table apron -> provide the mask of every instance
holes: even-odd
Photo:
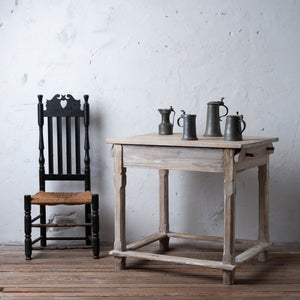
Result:
[[[182,170],[189,171],[211,172],[218,173],[223,173],[223,149],[207,148],[172,147],[164,146],[152,146],[130,145],[123,145],[123,167],[137,167],[157,169]]]
[[[253,147],[249,149],[243,149],[235,156],[235,160],[236,170],[239,171],[267,164],[267,163],[269,159],[269,154],[273,153],[274,148],[272,144],[268,144],[263,146]]]

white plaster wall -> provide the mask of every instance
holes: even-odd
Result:
[[[38,187],[38,131],[36,117],[37,94],[44,94],[48,100],[56,93],[72,93],[77,99],[87,92],[91,97],[92,190],[100,194],[100,220],[102,241],[113,241],[114,198],[111,147],[105,144],[106,138],[127,136],[155,132],[160,121],[157,109],[173,105],[179,114],[181,108],[197,115],[197,131],[202,134],[205,129],[206,103],[224,96],[231,113],[238,111],[243,114],[247,124],[245,135],[278,136],[280,140],[271,158],[270,181],[270,235],[273,242],[300,242],[300,191],[299,187],[300,179],[300,70],[300,0],[294,0],[131,0],[127,1],[57,0],[0,0],[0,129],[1,145],[0,149],[1,169],[0,177],[1,195],[0,224],[0,244],[23,243],[23,195],[36,192]],[[171,230],[202,234],[223,235],[222,201],[222,175],[202,174],[170,171],[170,211]],[[129,169],[128,173],[127,232],[129,241],[156,231],[158,219],[158,174],[154,170]],[[237,237],[255,238],[257,233],[257,170],[250,170],[238,175],[237,200]],[[60,216],[61,208],[55,208],[49,212],[49,218]],[[79,214],[71,210],[68,217],[73,218]]]

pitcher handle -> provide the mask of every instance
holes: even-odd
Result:
[[[181,117],[177,119],[177,124],[179,127],[183,127],[183,125],[180,125],[180,120],[184,117]]]
[[[228,107],[224,104],[223,99],[224,101],[224,97],[222,97],[220,102],[220,106],[223,106],[226,110],[225,114],[220,116],[220,120],[221,122],[221,118],[226,116],[228,113]]]
[[[221,119],[221,118],[226,116],[228,113],[228,107],[224,104],[220,105],[223,106],[226,110],[225,114],[220,116],[220,121]]]
[[[169,108],[171,108],[171,112],[173,112],[173,116],[172,125],[174,126],[175,113],[176,113],[172,106]]]
[[[243,119],[243,115],[241,115],[241,118],[240,118],[243,124],[243,128],[241,132],[242,134],[246,128],[246,123]]]
[[[180,118],[177,119],[177,124],[179,127],[183,127],[183,125],[180,125],[180,121],[183,117],[184,114],[185,116],[185,111],[183,110],[181,110],[182,114]]]

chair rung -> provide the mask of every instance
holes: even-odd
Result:
[[[37,220],[41,218],[42,215],[39,215],[37,216],[31,220],[32,223]]]
[[[46,240],[86,240],[86,237],[46,237]]]
[[[32,245],[38,242],[43,238],[41,237],[38,238],[32,241]]]
[[[75,246],[55,246],[39,247],[32,247],[32,250],[59,250],[80,249],[90,249],[93,247],[91,246],[77,246],[73,245]]]
[[[83,227],[92,226],[92,223],[85,223],[81,224],[32,224],[32,227],[76,227],[80,226]]]

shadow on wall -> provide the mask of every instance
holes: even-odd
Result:
[[[171,230],[185,233],[207,235],[223,236],[223,225],[224,219],[223,211],[224,207],[223,184],[223,174],[192,172],[179,172],[179,176],[172,172],[170,175],[170,222]],[[236,237],[242,238],[257,239],[258,203],[258,194],[257,169],[255,168],[237,174],[236,216]],[[177,225],[172,229],[173,223],[182,225]],[[239,235],[243,232],[243,236]]]
[[[92,191],[99,194],[100,237],[100,240],[113,242],[114,237],[114,212],[108,209],[111,207],[110,202],[114,203],[113,172],[112,167],[113,163],[113,159],[110,155],[110,147],[106,143],[105,129],[107,124],[105,124],[104,110],[101,110],[101,108],[97,107],[97,103],[101,103],[101,101],[95,97],[93,100],[93,106],[95,109],[91,108],[90,115],[91,118],[90,127],[91,155],[91,184]]]
[[[92,103],[90,101],[90,126],[89,130],[90,148],[90,155],[91,163],[90,167],[91,171],[91,191],[95,194],[99,194],[100,198],[100,215],[107,215],[105,208],[106,207],[101,205],[101,200],[105,195],[105,183],[103,179],[105,178],[105,152],[103,151],[105,146],[105,137],[102,129],[103,125],[103,114],[96,109],[96,101],[94,98]],[[53,207],[48,208],[47,215],[47,222],[52,224],[55,220],[59,220],[66,224],[71,223],[80,222],[84,223],[84,214],[82,207],[74,206],[65,207],[67,206],[58,205]],[[84,191],[84,182],[69,182],[47,182],[46,191]],[[80,236],[84,234],[84,228],[58,228],[47,230],[54,235],[59,231],[59,235],[63,234],[68,235],[73,234]],[[81,154],[82,156],[81,161],[84,161],[84,150]],[[81,165],[82,171],[84,173],[84,164]],[[81,138],[84,138],[84,132],[81,132]],[[113,227],[113,220],[109,226]],[[100,217],[101,222],[101,216]]]
[[[208,235],[223,236],[223,175],[219,174],[188,172],[181,172],[178,181],[170,176],[170,212],[171,217],[170,224],[172,228],[172,223],[181,224],[180,227],[176,226],[174,231],[204,235]],[[272,181],[272,172],[270,172],[269,194],[270,202],[269,206],[270,238],[271,242],[289,242],[293,236],[293,242],[300,243],[300,235],[299,231],[300,223],[299,187],[292,175],[288,178],[279,182]],[[258,172],[257,168],[254,168],[237,173],[236,196],[236,238],[253,239],[257,239],[258,235]],[[282,218],[283,215],[288,217],[288,221]],[[280,207],[280,210],[275,208]]]
[[[282,176],[281,175],[280,179],[270,183],[270,237],[271,241],[275,242],[286,243],[284,242],[300,243],[300,219],[299,217],[300,213],[299,190],[299,181],[295,180],[292,173],[288,177]],[[273,237],[281,237],[274,240],[273,241]]]

